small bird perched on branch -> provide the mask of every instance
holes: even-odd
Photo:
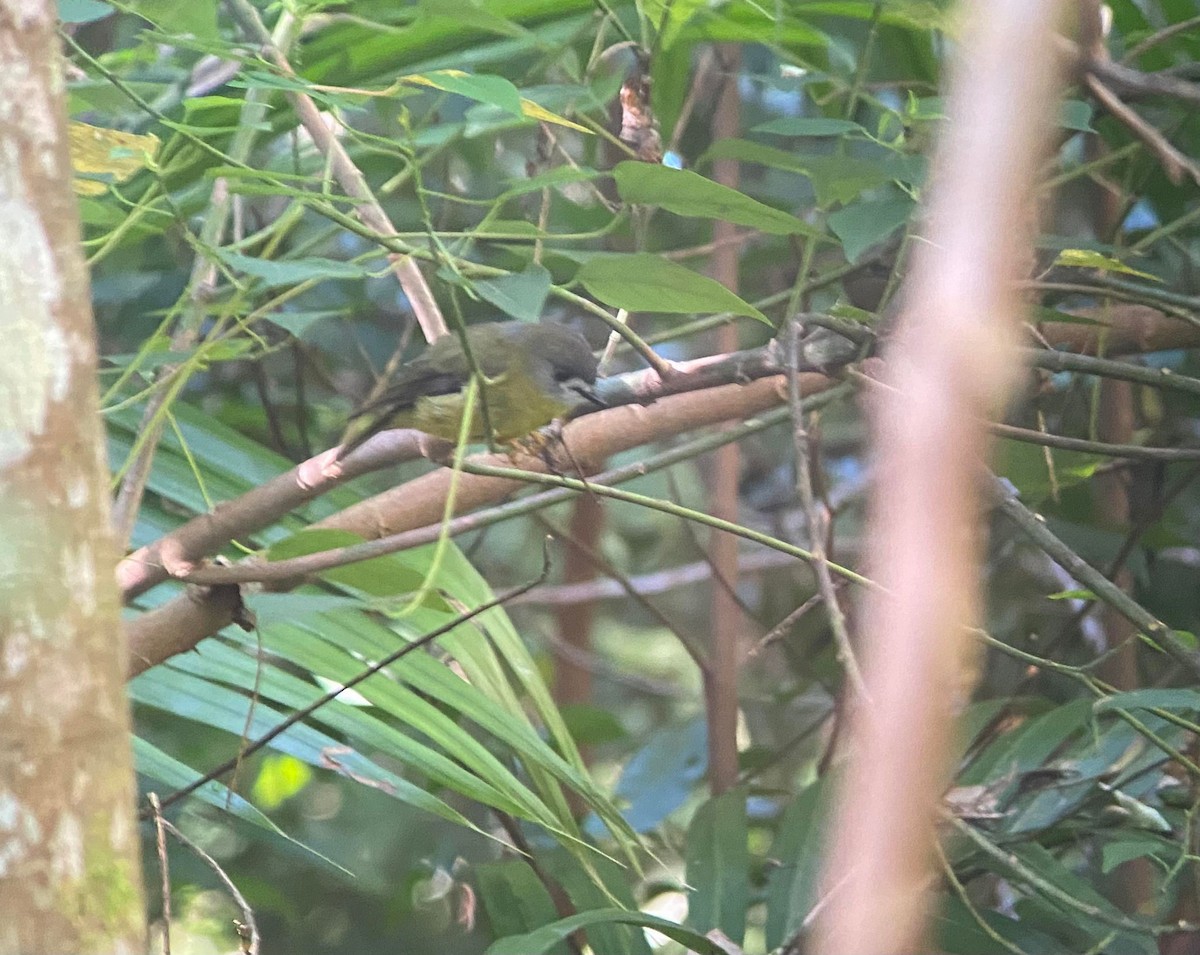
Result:
[[[593,389],[597,376],[597,361],[585,338],[575,330],[551,323],[512,322],[486,322],[468,328],[466,335],[470,352],[482,377],[468,436],[471,441],[484,441],[488,436],[481,404],[486,404],[486,415],[496,440],[510,443],[586,405],[605,406]],[[458,438],[466,408],[466,390],[473,371],[459,336],[451,333],[437,340],[413,361],[401,367],[383,392],[354,412],[339,455],[341,459],[378,432],[390,428],[411,428],[452,441]]]

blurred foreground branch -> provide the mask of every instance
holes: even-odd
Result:
[[[827,888],[813,950],[819,953],[926,951],[928,909],[937,874],[934,823],[947,778],[953,712],[973,684],[968,628],[977,618],[983,507],[980,466],[989,445],[985,416],[999,409],[1020,362],[1015,343],[1022,316],[1015,283],[1028,264],[1035,227],[1032,200],[1035,172],[1048,144],[1054,95],[1054,3],[1018,0],[1004,5],[967,4],[969,26],[952,76],[947,121],[935,160],[924,243],[916,249],[897,336],[884,351],[886,380],[896,391],[876,401],[874,424],[880,479],[873,490],[869,563],[880,588],[869,593],[863,617],[864,676],[870,703],[859,701],[852,714],[848,767],[841,786],[824,884]]]

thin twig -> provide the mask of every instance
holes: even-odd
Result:
[[[197,644],[201,640],[234,621],[240,605],[237,587],[196,588],[130,620],[124,629],[129,646],[128,676],[132,677]],[[778,399],[778,384],[769,380],[769,386],[753,396],[752,411],[731,415],[707,402],[704,407],[719,413],[705,420],[743,419],[735,429],[714,432],[608,474],[614,480],[628,480],[697,456],[730,441],[739,440],[782,423],[787,417],[787,408],[771,407]],[[407,507],[393,519],[388,517],[395,492],[385,492],[384,496],[366,501],[315,525],[353,531],[364,537],[372,537],[392,522],[392,526],[422,528],[418,520],[435,520],[435,516],[425,518],[426,504]],[[481,528],[567,500],[577,492],[574,488],[560,488],[457,518],[454,527],[464,529]],[[632,435],[625,431],[608,435],[594,433],[589,436],[591,460],[597,460],[637,444],[648,443],[652,432],[666,434],[666,428],[654,429],[638,426]],[[471,492],[472,506],[481,507],[508,496],[515,488],[511,483],[477,482]],[[828,381],[829,391],[808,398],[806,406],[814,409],[842,399],[851,388]],[[430,494],[442,499],[444,478],[437,473],[417,479],[423,499],[433,504]],[[411,481],[401,489],[403,498],[408,502],[417,487]],[[382,440],[416,433],[401,431],[382,434]],[[664,420],[674,434],[679,430],[672,416]],[[423,529],[437,531],[437,524]],[[758,400],[771,402],[765,408]],[[360,452],[372,449],[369,443]]]
[[[1200,379],[1178,374],[1167,368],[1153,368],[1111,359],[1105,359],[1056,350],[1025,349],[1022,358],[1035,367],[1055,372],[1070,371],[1118,379],[1200,396]]]
[[[1046,447],[1128,459],[1173,462],[1200,460],[1200,448],[1164,448],[1125,444],[1114,444],[1062,436],[1003,424],[991,424],[991,431],[998,436]]]
[[[694,70],[688,92],[676,120],[667,148],[667,152],[678,154],[679,145],[703,87],[708,83],[715,56],[713,46],[706,45]]]
[[[980,930],[997,945],[1014,955],[1025,955],[1024,950],[1015,945],[999,933],[983,916],[978,910],[967,893],[966,888],[958,878],[940,843],[935,846],[943,873],[958,898]]]
[[[113,505],[113,524],[119,545],[123,551],[132,535],[164,422],[163,410],[178,389],[163,387],[152,395],[147,403],[141,419],[142,440],[136,456],[124,475]],[[203,322],[207,314],[206,304],[216,279],[215,262],[204,254],[196,253],[189,282],[189,298],[171,339],[172,351],[185,352],[199,341]],[[247,161],[258,131],[258,125],[266,111],[268,92],[263,89],[251,89],[246,94],[238,127],[230,146],[230,156],[237,164]],[[219,247],[233,207],[227,180],[222,176],[214,184],[197,243],[198,249],[209,250]],[[299,34],[299,22],[286,11],[280,17],[271,40],[273,46],[287,48]],[[161,367],[155,376],[155,383],[164,383],[180,372],[181,364],[172,364]]]
[[[1122,62],[1128,62],[1136,58],[1146,51],[1178,34],[1200,26],[1200,15],[1170,25],[1150,35],[1129,49],[1122,59]]]
[[[752,647],[747,651],[746,658],[752,658],[758,655],[770,645],[782,639],[795,624],[823,601],[823,596],[818,592],[807,599],[798,607],[791,611],[777,624],[773,627]]]
[[[548,894],[559,917],[564,918],[575,914],[576,909],[561,886],[546,872],[540,862],[540,853],[534,851],[518,821],[509,814],[493,809],[493,813],[508,836],[514,848],[520,853]],[[583,950],[579,944],[577,937],[578,933],[573,933],[564,940],[572,955],[583,955]]]
[[[1185,174],[1200,184],[1200,168],[1169,142],[1157,128],[1143,119],[1122,101],[1093,73],[1086,73],[1084,83],[1100,103],[1114,117],[1145,143],[1158,158],[1168,179],[1175,185],[1181,184]]]
[[[329,127],[310,96],[289,89],[285,94],[317,149],[328,161],[332,173],[345,193],[357,202],[356,211],[362,222],[380,235],[392,235],[397,231],[371,190],[365,178]],[[392,253],[388,259],[428,342],[432,342],[447,332],[445,321],[428,284],[411,256]],[[226,7],[237,22],[264,51],[283,76],[293,80],[297,77],[285,53],[273,40],[263,23],[256,8],[247,0],[225,0]]]
[[[1123,930],[1157,935],[1186,930],[1178,923],[1161,926],[1150,925],[1122,915],[1113,915],[1104,909],[1081,900],[1043,877],[1022,862],[1016,854],[1006,851],[989,840],[973,826],[946,812],[942,817],[992,860],[997,862],[1030,888],[1050,900],[1106,925]]]
[[[442,533],[452,537],[479,526],[477,515],[466,515],[452,520],[359,543],[268,563],[251,562],[230,566],[206,565],[181,578],[192,584],[216,585],[287,581],[432,542]],[[639,505],[704,525],[762,545],[811,563],[814,557],[810,551],[736,523],[667,501],[618,489],[599,482],[600,478],[612,478],[611,473],[588,481],[510,467],[497,467],[469,460],[463,462],[462,472],[569,489]],[[848,568],[828,561],[829,569],[851,581],[868,587],[875,586],[866,577]],[[629,478],[640,476],[640,469],[636,466],[626,469]]]
[[[599,579],[575,583],[550,584],[537,589],[514,603],[556,606],[619,598],[627,594],[626,584],[643,598],[708,581],[712,575],[711,565],[705,560],[698,560],[657,571],[629,577],[624,582],[613,579]],[[743,576],[791,565],[793,560],[787,556],[768,551],[764,552],[748,552],[740,556],[739,565]]]
[[[675,625],[666,614],[636,588],[628,577],[623,574],[597,551],[578,538],[558,528],[543,515],[538,515],[537,520],[552,534],[563,539],[595,568],[607,575],[621,586],[625,594],[675,636],[701,672],[707,668],[708,664],[704,649],[690,635],[687,631]]]
[[[156,851],[160,873],[160,887],[163,923],[162,950],[163,955],[171,955],[170,935],[172,911],[169,866],[166,845],[166,830],[158,793],[150,792],[147,797],[154,819],[156,834]]]
[[[791,322],[789,329],[789,348],[791,371],[788,377],[794,454],[796,463],[796,486],[807,521],[812,558],[811,562],[837,649],[837,655],[856,694],[866,701],[870,700],[850,638],[845,617],[839,602],[825,551],[825,533],[828,516],[819,506],[814,493],[808,448],[808,435],[805,428],[798,372],[800,327],[799,322]]]
[[[1024,505],[996,478],[997,509],[1012,521],[1069,574],[1098,598],[1111,606],[1190,673],[1194,677],[1200,678],[1200,653],[1186,646],[1168,625],[1155,617],[1115,584],[1079,556],[1049,530],[1044,520]]]
[[[239,936],[242,940],[242,950],[245,955],[259,955],[261,940],[253,912],[246,900],[233,882],[213,857],[203,850],[169,821],[160,816],[161,824],[184,846],[211,868],[232,898],[240,910],[244,921],[241,925],[237,925]]]
[[[1153,95],[1170,97],[1192,105],[1200,105],[1200,86],[1169,74],[1143,72],[1107,59],[1098,59],[1091,62],[1088,67],[1107,84],[1128,95]]]

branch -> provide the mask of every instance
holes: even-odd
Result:
[[[931,174],[924,243],[914,247],[897,333],[884,349],[886,374],[896,394],[871,395],[880,479],[873,488],[869,546],[877,588],[870,591],[864,606],[862,660],[870,705],[859,704],[851,715],[849,755],[834,816],[832,845],[823,879],[826,895],[811,948],[818,955],[870,951],[902,953],[928,950],[927,925],[936,868],[934,825],[947,778],[955,702],[969,694],[973,676],[967,632],[978,613],[983,510],[979,462],[989,448],[985,417],[1000,406],[1021,363],[1015,344],[1023,315],[1014,284],[1028,267],[1036,222],[1033,200],[1037,168],[1050,143],[1052,107],[1057,99],[1053,37],[1059,4],[1028,0],[993,5],[977,0],[966,5],[969,22],[951,74],[947,116]]]
[[[1130,95],[1162,95],[1200,106],[1200,86],[1169,74],[1143,72],[1105,58],[1092,60],[1087,68],[1114,90]]]
[[[1200,184],[1200,168],[1168,141],[1162,133],[1128,106],[1093,73],[1088,73],[1083,81],[1102,106],[1115,118],[1146,144],[1157,157],[1168,179],[1175,185],[1181,184],[1185,174]]]
[[[285,94],[317,149],[328,161],[333,175],[347,195],[357,201],[356,213],[364,224],[381,235],[394,235],[397,231],[370,188],[365,178],[326,123],[311,97],[289,89]],[[432,342],[447,332],[445,321],[425,279],[411,256],[390,253],[388,258],[427,341]],[[247,0],[225,0],[227,9],[239,24],[262,48],[283,76],[294,80],[298,79],[285,54],[273,41],[254,6]]]
[[[1200,679],[1200,652],[1187,647],[1175,634],[1173,630],[1131,598],[1127,593],[1080,557],[1050,531],[1042,518],[1027,509],[1013,494],[1000,488],[998,510],[1011,520],[1072,577],[1123,616],[1182,666],[1195,678]]]
[[[186,578],[200,560],[216,553],[238,537],[246,537],[276,522],[286,514],[354,477],[420,457],[442,461],[452,446],[446,442],[412,431],[390,431],[374,438],[334,467],[335,452],[324,452],[234,500],[217,506],[212,512],[196,517],[169,534],[125,557],[117,567],[117,578],[126,603],[170,578]],[[607,405],[650,404],[666,396],[754,380],[782,373],[783,367],[777,343],[772,342],[762,348],[674,364],[667,380],[652,368],[601,381]]]
[[[328,470],[332,452],[323,453],[250,492],[192,520],[164,538],[124,558],[116,573],[127,602],[158,584],[185,575],[238,536],[249,536],[345,480],[419,455],[436,460],[443,456],[446,444],[411,432],[385,431],[342,462],[342,474]],[[609,402],[651,402],[655,395],[681,394],[685,400],[664,397],[647,407],[636,406],[592,415],[568,425],[566,432],[571,448],[595,459],[721,420],[744,419],[784,400],[782,382],[771,393],[771,386],[745,394],[737,385],[685,394],[685,389],[770,375],[785,367],[776,343],[761,349],[681,363],[667,382],[649,369],[609,381]],[[239,604],[235,590],[192,587],[187,594],[127,623],[133,674],[187,649],[232,622]],[[1103,341],[1108,352],[1116,354],[1200,345],[1200,333],[1144,305],[1078,310],[1079,315],[1105,321],[1103,325],[1044,323],[1039,330],[1051,345],[1095,352]],[[443,506],[444,480],[434,473],[325,520],[320,526],[343,527],[367,539],[423,528],[439,520]],[[1108,376],[1200,394],[1200,381],[1159,369],[1067,352],[1029,349],[1026,356],[1040,367]],[[489,505],[509,494],[517,486],[463,478],[469,494],[460,500],[460,512]],[[802,377],[805,394],[813,393],[831,382],[814,374]],[[586,436],[581,446],[575,435]]]
[[[651,407],[632,406],[610,409],[575,421],[564,427],[563,438],[585,474],[595,473],[600,462],[624,450],[673,437],[688,430],[729,420],[745,420],[785,402],[786,384],[784,376],[773,376],[742,385],[731,385],[663,398]],[[233,622],[237,608],[236,587],[190,588],[188,593],[132,620],[125,627],[130,647],[130,677],[186,649]],[[312,526],[347,530],[369,541],[388,535],[434,526],[441,520],[451,477],[449,469],[440,469],[351,507]],[[461,514],[498,502],[522,486],[521,481],[462,474],[456,492],[457,512]],[[820,374],[803,375],[804,393],[815,396],[835,383]],[[713,447],[765,426],[762,422],[751,422],[740,429],[710,440]],[[698,441],[689,452],[691,456],[705,447]],[[532,467],[547,467],[543,462],[530,462]]]
[[[344,482],[360,475],[421,457],[437,458],[446,443],[418,432],[394,430],[378,435],[341,461],[339,471],[329,468],[334,452],[325,452],[298,465],[231,501],[218,504],[211,512],[197,516],[174,531],[126,556],[117,566],[116,576],[124,601],[128,603],[160,583],[172,578],[183,578],[205,557],[214,555],[238,537],[247,537],[281,519],[294,509],[311,501]]]

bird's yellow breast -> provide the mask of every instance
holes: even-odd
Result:
[[[484,418],[478,404],[486,401],[489,418],[497,440],[508,441],[521,437],[548,424],[568,411],[571,406],[541,391],[529,375],[511,369],[496,378],[486,380],[476,401],[469,437],[471,441],[486,441]],[[413,408],[396,421],[397,426],[411,427],[448,440],[457,440],[465,407],[465,391],[453,394],[418,398]]]

